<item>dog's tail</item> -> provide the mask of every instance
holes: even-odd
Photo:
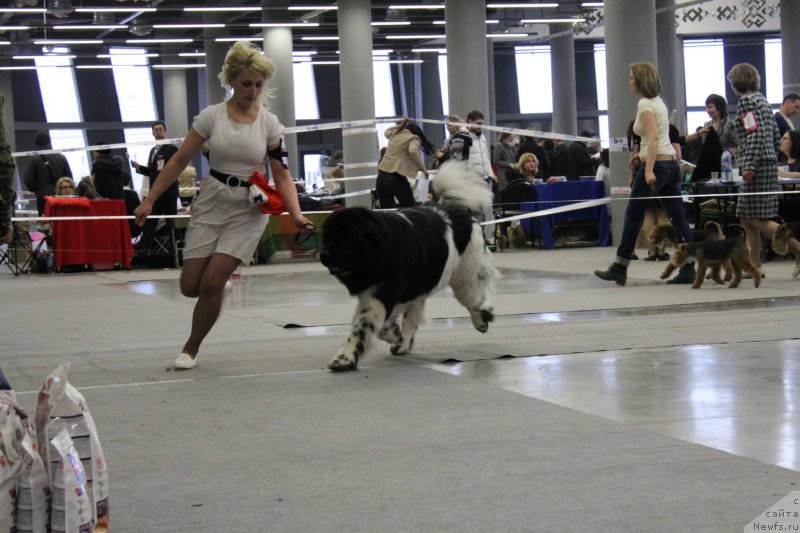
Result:
[[[470,172],[466,164],[458,161],[449,161],[441,166],[433,182],[434,187],[442,205],[456,205],[468,208],[472,213],[483,213],[492,207],[492,194],[486,182]]]

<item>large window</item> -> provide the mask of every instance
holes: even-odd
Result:
[[[295,118],[298,120],[314,120],[319,119],[319,112],[317,98],[313,65],[306,63],[293,63],[294,87],[295,109]]]
[[[515,55],[520,107],[520,113],[553,113],[551,74],[551,55],[549,46],[523,46],[515,48]]]
[[[765,62],[766,66],[764,76],[764,82],[766,86],[766,91],[765,95],[771,104],[780,105],[784,96],[783,91],[782,54],[781,43],[781,39],[767,39],[765,42]]]
[[[122,122],[155,121],[157,117],[151,73],[148,67],[148,58],[144,55],[146,50],[142,49],[120,48],[111,48],[110,53],[116,91],[120,109]],[[125,142],[129,143],[153,140],[151,128],[124,128]],[[128,159],[146,165],[151,147],[146,145],[127,147]],[[143,176],[135,172],[129,165],[128,169],[132,178],[132,189],[137,190],[149,189],[149,183],[143,183]]]
[[[684,45],[684,55],[686,95],[686,107],[705,107],[705,101],[709,94],[725,95],[726,87],[723,44],[721,40],[685,40]],[[669,107],[674,103],[667,103]]]
[[[47,122],[71,122],[78,123],[82,122],[82,115],[79,102],[72,61],[68,55],[48,55],[34,59]],[[85,146],[86,142],[84,132],[80,129],[58,130],[50,130],[52,145],[55,149]],[[74,176],[79,177],[89,173],[88,153],[84,152],[69,152],[65,154]],[[56,49],[63,54],[68,54],[68,49]]]
[[[373,61],[374,94],[375,96],[375,117],[394,117],[396,112],[394,97],[394,91],[392,81],[391,65],[386,61]]]
[[[606,57],[605,44],[595,44],[594,49],[594,58],[596,78],[596,88],[599,114],[598,118],[599,128],[598,134],[600,137],[602,146],[608,148],[608,141],[610,137],[608,113],[607,82]]]
[[[438,59],[438,66],[440,82],[443,114],[446,115],[450,114],[449,107],[449,87],[448,82],[447,59],[447,54],[439,54]]]

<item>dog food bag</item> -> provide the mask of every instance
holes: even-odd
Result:
[[[67,430],[77,451],[79,459],[83,462],[89,495],[94,511],[95,532],[108,532],[109,522],[109,489],[107,468],[95,423],[90,413],[85,399],[79,391],[67,381],[68,364],[60,364],[47,379],[40,390],[36,408],[35,423],[42,459],[47,467],[59,458],[48,458],[48,450],[40,447],[63,429]],[[51,471],[50,478],[52,484],[53,476]]]
[[[51,440],[52,448],[49,453],[56,459],[51,465],[52,503],[51,512],[51,533],[92,533],[94,525],[94,513],[87,489],[85,475],[83,466],[67,429],[61,431]]]
[[[47,470],[40,456],[32,428],[28,426],[22,440],[23,458],[23,468],[19,483],[16,506],[17,533],[44,533],[48,531],[51,490]]]
[[[0,533],[14,532],[16,527],[15,505],[20,477],[23,465],[22,440],[24,434],[27,417],[22,409],[16,405],[13,391],[1,391],[0,396]]]

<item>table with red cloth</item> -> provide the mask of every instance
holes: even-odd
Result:
[[[91,264],[97,269],[112,268],[116,263],[129,268],[133,254],[129,225],[127,219],[89,219],[87,220],[55,220],[51,222],[55,267],[59,268],[64,265],[76,265]],[[127,216],[124,200],[91,200],[84,198],[46,197],[44,217],[82,217]]]

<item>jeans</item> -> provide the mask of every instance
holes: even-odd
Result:
[[[670,161],[656,161],[654,165],[654,172],[656,179],[655,190],[651,189],[644,180],[645,164],[640,167],[634,179],[628,204],[625,212],[623,232],[620,244],[617,250],[617,263],[627,265],[634,250],[639,233],[643,223],[647,202],[639,198],[656,198],[666,196],[674,196],[674,198],[665,198],[661,200],[678,235],[683,242],[691,243],[693,238],[683,205],[681,186],[681,171],[676,160]]]
[[[376,182],[376,190],[380,204],[380,209],[394,208],[396,205],[400,207],[412,207],[416,204],[411,187],[407,178],[399,173],[394,172],[390,173],[379,170]]]

